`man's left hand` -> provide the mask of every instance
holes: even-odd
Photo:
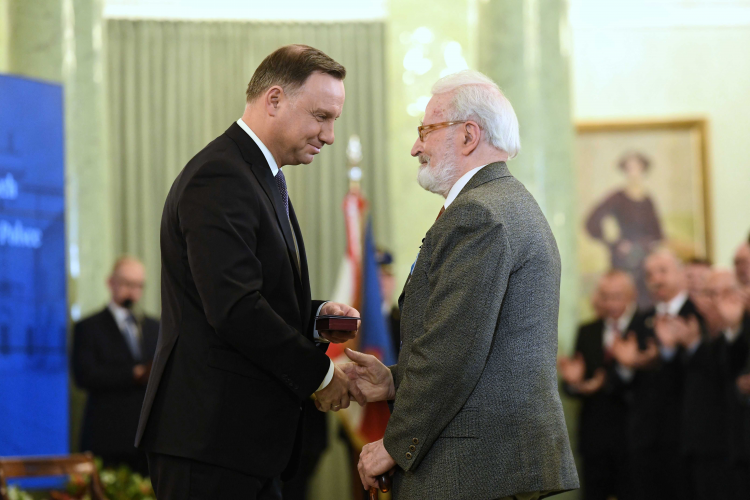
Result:
[[[366,490],[372,487],[378,488],[377,477],[390,471],[396,464],[395,460],[393,459],[384,447],[382,439],[364,446],[360,455],[358,469],[363,486]]]
[[[361,317],[360,313],[354,308],[345,304],[333,302],[326,302],[320,310],[320,315],[342,316],[357,317]],[[323,338],[333,343],[343,343],[355,338],[359,330],[355,331],[319,331],[318,334]],[[358,323],[358,329],[361,324],[360,320]]]

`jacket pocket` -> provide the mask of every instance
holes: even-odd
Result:
[[[257,380],[269,381],[274,380],[263,371],[255,366],[252,362],[237,352],[216,348],[210,348],[208,354],[208,365],[214,368]]]
[[[478,438],[478,430],[479,408],[471,407],[466,407],[461,410],[445,428],[439,438]]]

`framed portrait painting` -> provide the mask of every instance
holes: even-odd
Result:
[[[711,257],[709,215],[706,121],[684,120],[632,122],[585,122],[577,124],[576,145],[578,204],[578,236],[582,298],[584,309],[599,277],[607,269],[616,268],[629,271],[637,283],[639,307],[648,307],[651,302],[646,286],[643,265],[645,257],[657,247],[666,246],[684,259]]]

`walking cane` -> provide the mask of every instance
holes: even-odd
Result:
[[[387,493],[391,488],[391,476],[387,473],[378,477],[378,484],[379,488],[383,493]],[[369,492],[370,496],[370,500],[378,500],[378,488],[370,487]]]

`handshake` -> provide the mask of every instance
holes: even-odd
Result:
[[[362,406],[366,403],[385,400],[392,400],[395,396],[395,388],[391,370],[374,356],[361,353],[347,348],[344,352],[352,362],[335,365],[333,377],[327,386],[314,394],[316,407],[321,411],[337,411],[343,408],[348,408],[352,399]]]

